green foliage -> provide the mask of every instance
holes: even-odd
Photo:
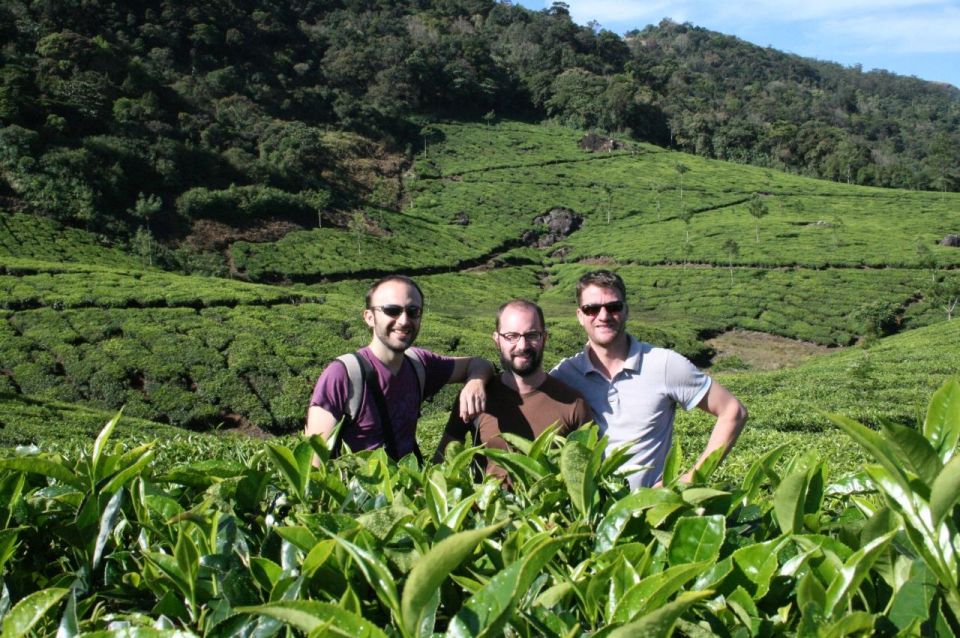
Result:
[[[835,417],[838,426],[866,448],[879,464],[834,480],[825,463],[807,454],[785,458],[785,445],[756,460],[740,480],[730,483],[709,482],[629,491],[618,469],[622,455],[597,463],[607,442],[592,427],[574,432],[565,440],[550,431],[501,455],[512,480],[513,491],[503,490],[493,478],[473,484],[467,469],[476,450],[452,445],[443,463],[419,468],[410,457],[395,464],[380,450],[329,459],[319,439],[270,444],[240,462],[189,461],[167,471],[156,470],[164,449],[155,442],[128,449],[110,442],[122,427],[119,415],[102,429],[91,447],[64,455],[34,450],[9,451],[0,461],[0,545],[18,549],[0,554],[0,580],[11,601],[2,621],[4,635],[72,628],[73,633],[101,632],[120,621],[131,630],[156,624],[197,635],[276,633],[284,626],[306,633],[359,636],[499,635],[503,633],[567,635],[578,632],[605,636],[693,634],[804,634],[812,631],[950,634],[957,621],[955,548],[956,536],[960,386],[955,378],[934,394],[922,431],[891,425],[881,435],[846,418]],[[316,451],[323,461],[314,468],[309,460]],[[97,612],[109,600],[110,615]]]

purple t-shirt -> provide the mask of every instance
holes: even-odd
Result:
[[[411,362],[405,357],[399,373],[394,374],[376,357],[367,346],[357,352],[372,364],[385,401],[396,440],[397,453],[400,457],[413,452],[421,400],[416,372]],[[311,398],[311,406],[318,406],[329,412],[338,422],[346,414],[348,403],[348,379],[346,368],[337,360],[325,367],[317,382]],[[356,424],[341,431],[342,440],[352,451],[374,449],[383,445],[385,436],[378,417],[375,403],[369,392],[364,394],[359,409]],[[449,380],[454,368],[454,359],[416,348],[425,367],[424,399],[433,397]]]

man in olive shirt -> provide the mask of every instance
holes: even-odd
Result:
[[[499,434],[509,432],[532,440],[551,425],[557,422],[559,433],[564,435],[592,419],[588,404],[579,393],[562,382],[546,374],[542,367],[542,357],[547,336],[542,311],[535,303],[524,300],[513,300],[502,305],[497,313],[496,328],[492,337],[500,353],[503,372],[488,383],[485,409],[469,425],[461,418],[458,410],[453,410],[434,458],[440,459],[447,445],[454,440],[464,441],[472,426],[476,440],[488,447],[506,450],[508,445]],[[507,479],[507,473],[494,463],[486,462],[486,472]]]

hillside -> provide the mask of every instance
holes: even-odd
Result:
[[[257,241],[280,238],[293,230],[370,225],[356,215],[373,207],[397,213],[407,201],[401,179],[416,154],[438,142],[432,122],[450,116],[489,120],[508,117],[603,130],[704,156],[751,163],[847,183],[947,191],[959,188],[960,89],[883,73],[863,73],[762,48],[700,28],[666,22],[623,37],[574,24],[560,2],[541,13],[493,0],[406,2],[179,3],[133,4],[99,0],[76,5],[0,2],[0,201],[8,209],[39,214],[128,243],[168,270],[225,274],[232,266],[215,260],[223,238]],[[437,223],[428,215],[417,223]]]
[[[264,283],[168,273],[150,264],[149,257],[102,246],[103,238],[28,215],[0,212],[0,392],[4,405],[2,438],[8,444],[43,443],[47,432],[84,437],[97,420],[124,406],[126,416],[203,432],[223,429],[263,435],[299,432],[311,385],[327,360],[366,343],[368,333],[360,318],[361,297],[371,277],[394,270],[415,274],[426,292],[427,313],[419,344],[442,352],[495,355],[488,339],[495,309],[506,297],[521,296],[538,300],[545,308],[551,333],[547,364],[582,347],[582,334],[573,317],[573,287],[580,272],[600,265],[617,269],[629,284],[632,333],[657,344],[676,348],[716,374],[747,401],[752,417],[741,455],[727,469],[732,473],[777,442],[794,441],[798,449],[814,448],[850,467],[849,448],[824,444],[822,410],[845,413],[874,424],[883,419],[911,424],[925,398],[946,376],[960,372],[959,320],[948,321],[945,305],[960,295],[960,249],[938,245],[939,238],[960,228],[960,195],[874,189],[836,184],[635,145],[612,152],[589,152],[578,147],[582,132],[505,121],[497,124],[436,123],[435,141],[403,178],[406,205],[401,210],[367,209],[368,226],[293,232],[274,242],[233,242],[224,252],[240,277]],[[837,351],[804,361],[779,360],[776,371],[752,370],[735,351],[718,358],[706,339],[735,329],[756,331]],[[426,408],[421,435],[430,449],[454,394],[450,388]],[[687,451],[697,449],[708,423],[693,414],[680,422]],[[560,208],[576,223],[551,229],[536,218]],[[767,212],[756,219],[747,209],[757,199]]]

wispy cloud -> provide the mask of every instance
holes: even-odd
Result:
[[[876,53],[960,53],[960,9],[951,8],[940,13],[926,12],[910,15],[896,15],[884,14],[825,21],[817,27],[818,39],[829,38],[844,43],[837,47],[853,52]]]
[[[657,1],[635,0],[567,0],[573,19],[581,25],[596,19],[603,27],[621,32],[654,24],[667,17],[679,22],[689,21],[712,30],[762,39],[764,33],[787,28],[792,29],[795,40],[824,43],[826,38],[832,39],[831,48],[843,49],[851,54],[879,52],[922,53],[960,51],[960,0],[811,0],[785,2],[781,0],[745,0],[721,3],[702,0]],[[545,0],[542,5],[549,8],[551,1]]]

